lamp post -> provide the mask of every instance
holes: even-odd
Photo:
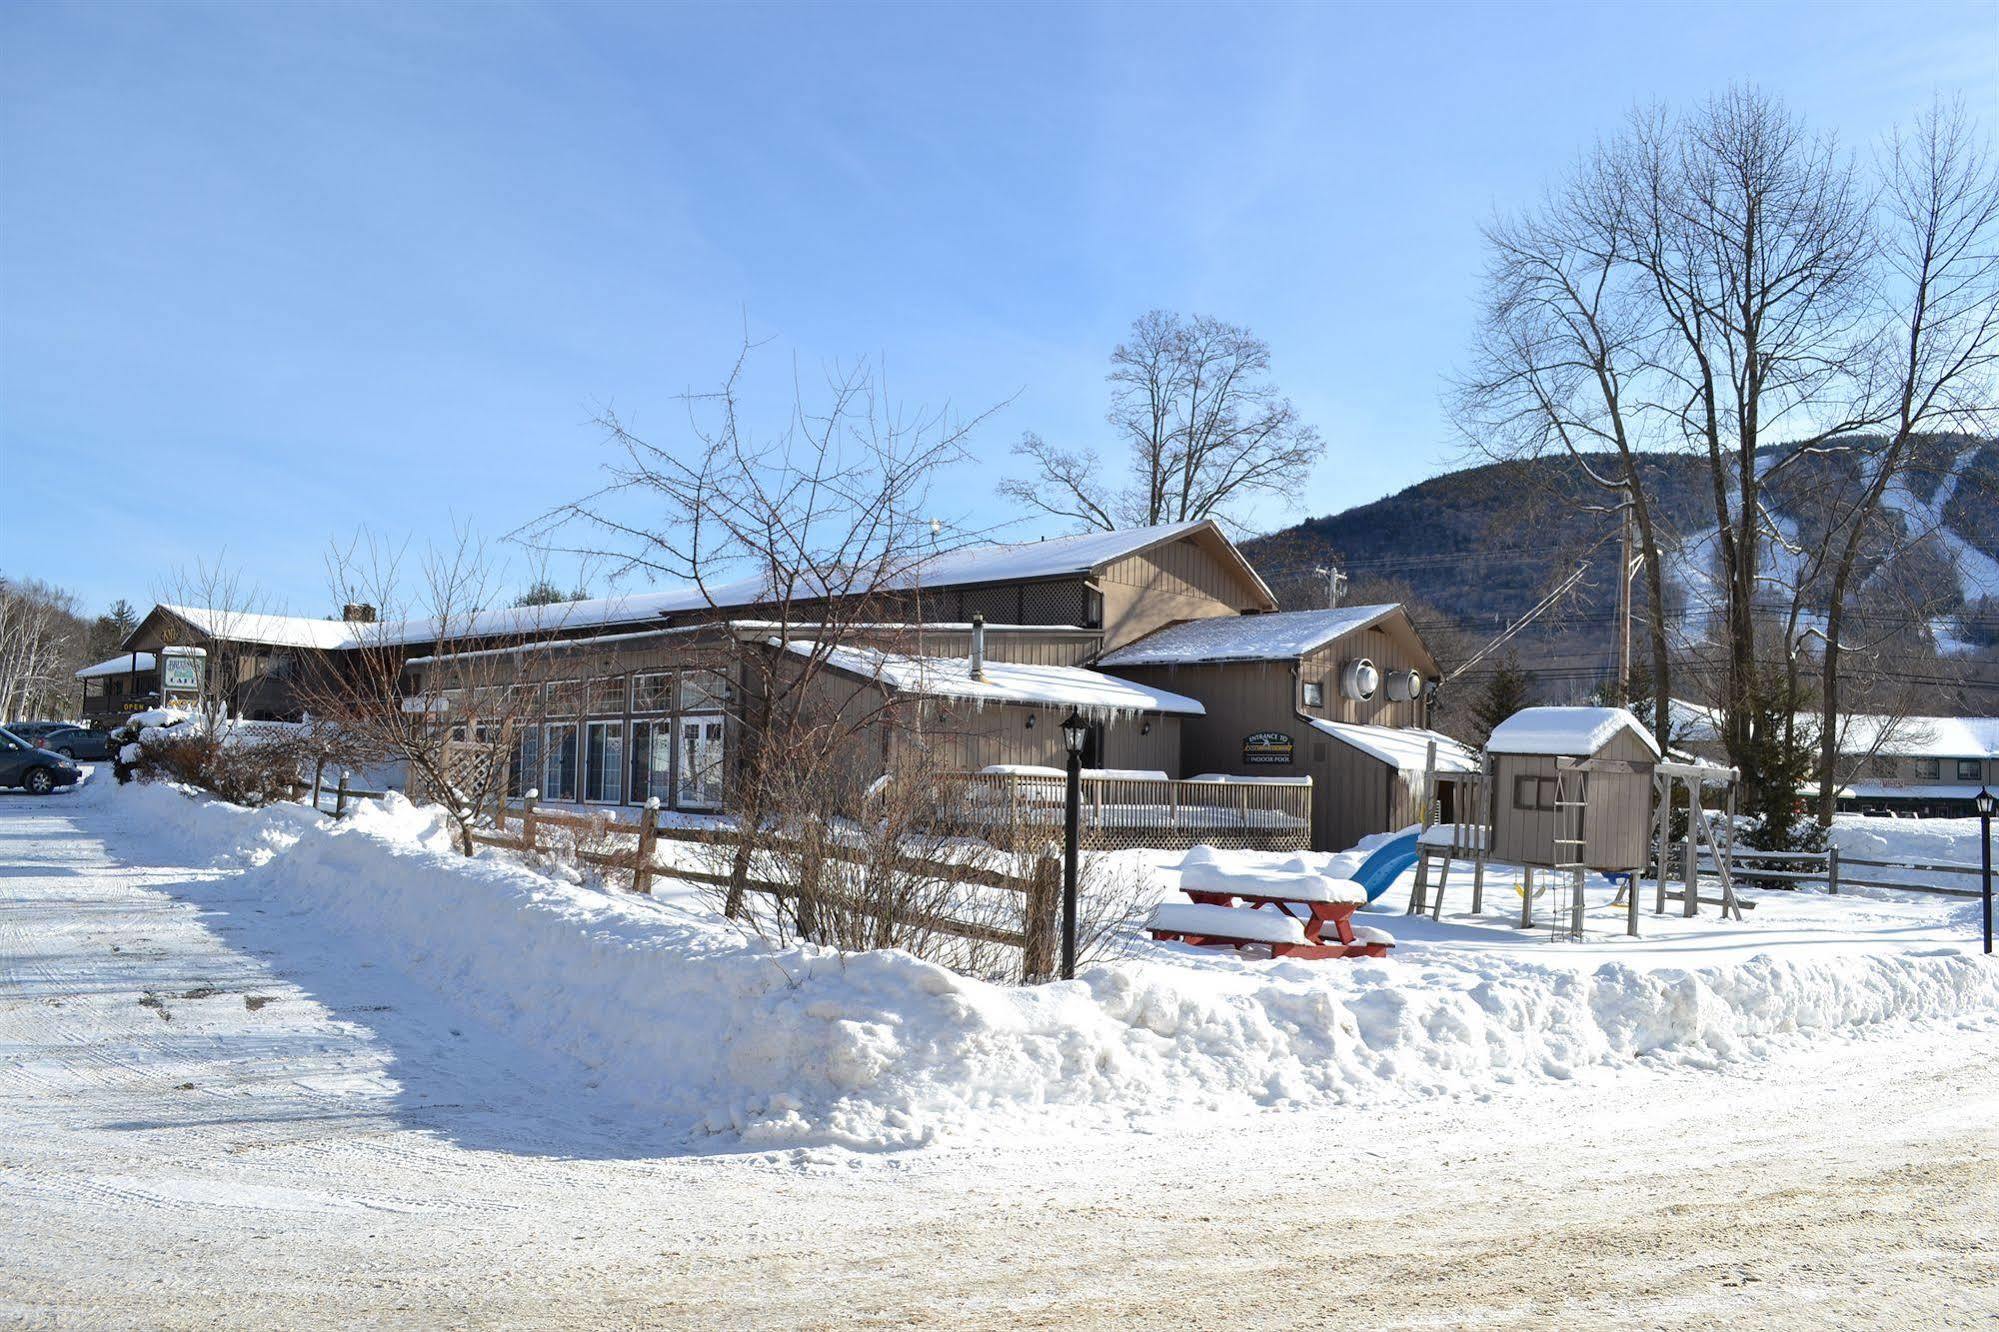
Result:
[[[1980,791],[1974,798],[1974,804],[1981,821],[1981,856],[1983,899],[1982,903],[1983,925],[1983,952],[1989,955],[1993,950],[1993,893],[1991,839],[1991,822],[1995,812],[1999,812],[1999,795],[1995,795],[1988,787],[1982,786]]]
[[[1061,975],[1063,979],[1074,979],[1077,936],[1077,905],[1080,826],[1080,778],[1082,754],[1089,727],[1077,711],[1073,710],[1061,725],[1066,753],[1066,778],[1064,838]]]

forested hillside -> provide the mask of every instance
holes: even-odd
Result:
[[[1326,577],[1314,571],[1336,565],[1352,577],[1346,600],[1408,600],[1446,658],[1461,659],[1526,612],[1583,560],[1590,568],[1576,588],[1515,642],[1521,656],[1535,658],[1543,696],[1587,690],[1611,668],[1614,634],[1614,574],[1619,526],[1613,501],[1568,458],[1484,465],[1441,475],[1371,504],[1308,520],[1245,544],[1287,609],[1325,605]],[[1867,537],[1866,583],[1856,600],[1869,641],[1897,660],[1944,661],[1958,673],[1983,674],[1999,641],[1999,442],[1939,441],[1887,498]],[[1800,580],[1807,609],[1823,605],[1823,580],[1813,576],[1814,553],[1825,546],[1830,516],[1857,493],[1869,465],[1862,449],[1799,460],[1784,469],[1767,494],[1776,541],[1765,543],[1771,615],[1780,618]],[[1714,518],[1705,457],[1657,453],[1644,464],[1646,490],[1667,545],[1667,614],[1676,632],[1696,652],[1707,628]],[[1650,614],[1640,578],[1636,612]]]

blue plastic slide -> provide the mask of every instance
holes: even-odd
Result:
[[[1418,834],[1411,832],[1397,837],[1375,850],[1351,877],[1365,887],[1370,903],[1384,893],[1400,874],[1417,860],[1418,852]]]

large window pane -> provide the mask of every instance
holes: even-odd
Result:
[[[547,800],[568,802],[576,799],[578,728],[572,723],[551,724],[546,727],[546,763],[542,795]]]
[[[664,805],[671,802],[670,767],[672,754],[673,728],[669,722],[633,722],[630,751],[630,765],[629,802],[641,805],[648,799],[656,795]]]
[[[720,809],[723,799],[724,749],[725,722],[720,715],[682,718],[679,729],[679,750],[678,803],[683,809]]]
[[[721,710],[726,702],[727,690],[725,677],[719,672],[708,670],[683,672],[681,683],[681,711],[692,712],[712,709]]]
[[[592,722],[586,728],[587,740],[585,754],[584,799],[592,802],[619,803],[622,799],[623,757],[622,722]]]
[[[661,712],[671,711],[674,676],[670,673],[638,674],[633,681],[632,711],[636,713]]]

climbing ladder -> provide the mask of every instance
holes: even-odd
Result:
[[[1570,759],[1558,759],[1554,805],[1556,824],[1552,845],[1557,886],[1566,878],[1569,885],[1569,921],[1564,929],[1559,896],[1550,896],[1554,912],[1551,935],[1554,940],[1584,938],[1586,855],[1585,813],[1588,803],[1588,772]],[[1531,925],[1531,895],[1523,896],[1523,926]]]

